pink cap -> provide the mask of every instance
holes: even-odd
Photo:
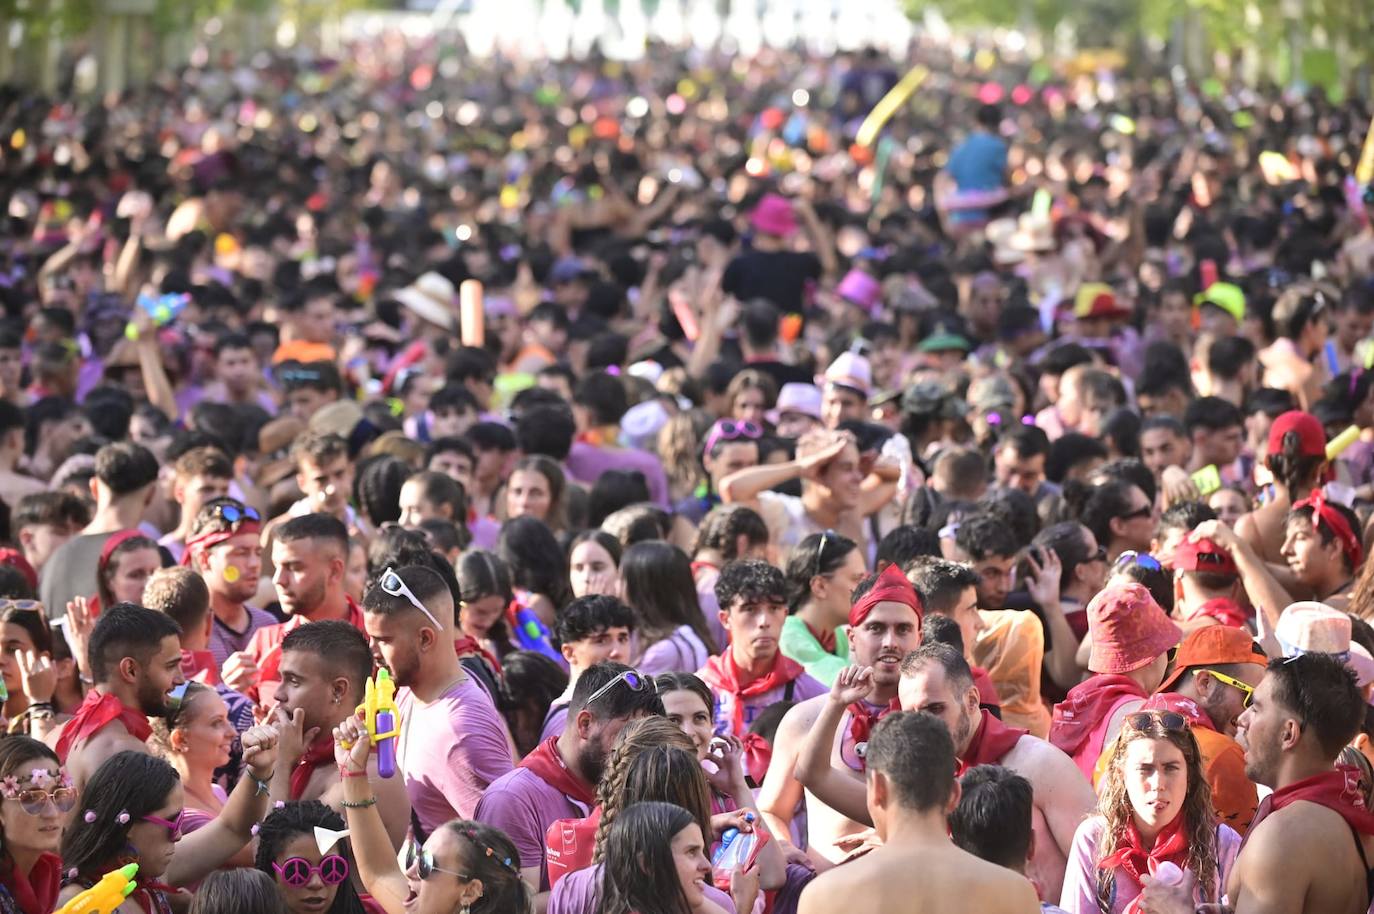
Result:
[[[806,415],[818,421],[822,418],[821,408],[822,400],[821,391],[814,385],[795,382],[789,382],[781,388],[774,409],[767,414],[768,420],[776,426],[783,414],[791,412]]]
[[[796,217],[791,204],[786,198],[774,193],[769,193],[763,197],[751,215],[751,224],[758,231],[765,234],[781,237],[787,237],[793,234],[797,228]]]
[[[849,302],[872,313],[881,301],[881,287],[877,279],[862,270],[854,269],[848,272],[837,287],[837,294]]]
[[[870,362],[863,356],[853,352],[846,351],[841,353],[827,369],[823,377],[824,383],[851,388],[860,392],[865,398],[870,395],[872,386],[872,374]]]
[[[1088,667],[1093,673],[1122,674],[1144,668],[1181,642],[1183,633],[1159,606],[1144,586],[1136,583],[1112,585],[1099,593],[1087,606],[1088,625],[1093,641]]]

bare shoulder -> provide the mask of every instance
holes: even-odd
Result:
[[[779,733],[797,734],[802,733],[815,724],[825,703],[828,699],[828,695],[821,695],[798,703],[788,710],[779,726]]]
[[[1086,785],[1087,781],[1069,756],[1049,742],[1027,733],[1017,743],[1002,759],[1003,765],[1031,779],[1042,777],[1058,779],[1064,778],[1077,779]]]

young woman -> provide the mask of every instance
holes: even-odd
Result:
[[[725,394],[729,407],[729,418],[739,421],[751,422],[763,429],[767,413],[775,405],[777,397],[777,385],[771,377],[758,370],[748,369],[735,375],[727,387]]]
[[[61,860],[58,854],[63,829],[76,802],[77,794],[54,752],[42,743],[27,736],[13,735],[0,738],[0,852],[0,911],[4,914],[48,914],[55,906],[61,882]]]
[[[1272,480],[1272,497],[1238,520],[1235,526],[1235,533],[1271,566],[1271,572],[1282,586],[1301,600],[1305,592],[1288,569],[1281,551],[1288,517],[1293,504],[1306,498],[1323,484],[1327,467],[1325,453],[1326,435],[1318,419],[1310,414],[1294,410],[1279,415],[1270,426],[1265,463]]]
[[[436,829],[420,847],[412,839],[403,848],[399,860],[376,806],[376,800],[366,769],[371,747],[363,721],[354,716],[334,729],[336,762],[343,777],[344,809],[361,881],[374,900],[387,914],[447,914],[465,910],[470,914],[521,914],[530,910],[529,892],[520,875],[520,856],[508,838],[498,829],[466,820],[454,820]]]
[[[108,607],[120,602],[140,602],[147,579],[161,567],[161,554],[154,541],[134,530],[126,530],[115,534],[107,540],[97,562],[97,602],[93,610],[97,616],[102,607]]]
[[[622,549],[618,539],[601,530],[585,530],[575,536],[571,543],[569,553],[570,583],[574,597],[593,595],[618,595],[620,588],[619,566],[622,556]]]
[[[636,613],[639,658],[636,667],[642,673],[652,675],[668,672],[694,672],[702,667],[714,650],[714,640],[707,628],[698,603],[689,560],[681,550],[663,541],[652,540],[633,544],[625,551],[621,565],[622,598]]]
[[[289,914],[362,914],[366,910],[349,877],[352,867],[350,851],[345,839],[322,852],[315,836],[316,827],[338,832],[346,829],[342,817],[332,809],[317,801],[292,801],[273,811],[264,821],[259,829],[257,847],[252,863],[259,871],[271,877]]]
[[[867,568],[863,552],[853,540],[831,531],[806,536],[791,552],[785,568],[785,582],[789,616],[784,621],[779,641],[782,653],[801,664],[807,673],[822,682],[831,683],[848,662],[848,642],[837,631],[848,622],[851,593],[866,574]]]
[[[694,674],[666,673],[657,676],[655,682],[669,722],[676,727],[691,740],[694,752],[706,771],[711,790],[711,808],[713,816],[756,806],[753,794],[746,781],[745,754],[742,745],[734,737],[714,737],[714,695],[706,684]]]
[[[667,803],[645,802],[628,807],[610,830],[605,843],[605,872],[601,887],[600,914],[702,914],[724,909],[710,895],[712,875],[705,837],[697,820],[684,808]]]
[[[561,533],[567,526],[565,500],[566,476],[556,462],[543,455],[529,455],[516,462],[505,488],[505,518],[528,516],[542,521],[555,533]]]
[[[0,600],[0,672],[8,695],[2,710],[12,732],[20,732],[42,737],[55,725],[56,706],[52,703],[57,683],[57,671],[52,657],[53,641],[42,604],[37,600]]]
[[[432,519],[440,519],[466,524],[468,507],[466,495],[461,484],[446,474],[435,471],[422,471],[409,477],[402,486],[399,497],[400,516],[399,522],[403,527],[414,528],[424,521]]]
[[[130,862],[139,863],[138,889],[115,910],[121,914],[170,914],[169,887],[192,884],[225,864],[253,839],[253,828],[266,812],[269,796],[265,787],[276,763],[276,730],[259,725],[241,735],[247,768],[220,815],[194,834],[182,837],[181,829],[186,797],[176,770],[162,759],[132,751],[120,752],[105,761],[85,785],[71,821],[62,838],[62,863],[66,883],[57,900],[62,904],[96,883],[103,875]]]
[[[1198,746],[1185,718],[1170,711],[1142,711],[1126,716],[1100,793],[1099,814],[1082,822],[1074,838],[1060,904],[1070,914],[1122,914],[1136,911],[1135,899],[1142,893],[1142,879],[1167,860],[1197,879],[1196,903],[1219,903],[1241,843],[1236,831],[1215,821],[1208,782],[1203,775]]]
[[[256,870],[239,868],[219,871],[212,874],[200,884],[189,910],[190,914],[243,914],[248,911],[254,914],[291,914],[269,876]]]
[[[553,627],[558,611],[573,598],[568,575],[567,561],[548,525],[534,518],[526,516],[509,519],[502,526],[496,552],[509,568],[515,599],[535,612],[547,627]]]

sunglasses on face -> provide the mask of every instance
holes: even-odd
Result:
[[[1151,516],[1154,508],[1149,504],[1145,504],[1138,508],[1129,512],[1121,514],[1120,519],[1133,519]]]
[[[378,582],[383,592],[393,597],[404,598],[416,609],[429,619],[436,629],[442,631],[442,627],[437,619],[417,598],[394,569],[388,568],[383,573]]]
[[[1253,700],[1254,688],[1246,683],[1212,669],[1205,669],[1200,672],[1205,672],[1217,680],[1238,690],[1243,694],[1242,708],[1249,708]]]
[[[50,791],[39,788],[29,788],[9,797],[18,801],[22,810],[27,814],[34,816],[41,815],[50,801],[59,813],[68,813],[74,808],[78,793],[73,787],[59,786]]]
[[[1187,720],[1180,714],[1170,711],[1143,711],[1129,714],[1123,722],[1132,729],[1141,732],[1148,731],[1152,724],[1156,723],[1166,731],[1176,733],[1185,732],[1188,728]]]
[[[331,886],[340,884],[348,877],[350,870],[348,860],[339,854],[331,854],[322,858],[318,866],[312,865],[303,857],[292,857],[279,864],[273,863],[274,870],[283,883],[294,888],[304,887],[309,883],[313,875],[318,874],[323,884]]]
[[[154,815],[142,816],[141,821],[161,826],[167,829],[168,840],[174,842],[180,839],[182,835],[182,825],[185,809],[177,814],[175,820],[170,820]]]
[[[1137,553],[1131,549],[1120,554],[1113,566],[1113,574],[1122,571],[1133,563],[1137,566],[1153,572],[1161,571],[1162,567],[1159,561],[1149,553]]]
[[[657,688],[656,682],[650,677],[645,676],[634,670],[626,670],[594,692],[587,700],[587,706],[605,695],[618,684],[623,682],[631,691],[636,693],[651,689],[656,692]]]
[[[715,446],[722,441],[732,441],[742,438],[750,440],[757,440],[762,437],[762,429],[752,421],[720,420],[713,425],[708,434],[704,446],[703,453],[710,454]]]
[[[438,872],[454,876],[462,881],[471,881],[473,877],[467,874],[452,870],[443,869],[435,865],[433,854],[428,850],[420,846],[413,839],[406,842],[398,856],[398,862],[403,872],[409,872],[413,867],[421,880],[427,880],[433,873]]]

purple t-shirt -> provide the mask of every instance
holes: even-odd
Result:
[[[553,889],[548,902],[547,914],[597,914],[599,890],[605,865],[598,863],[584,869],[575,871],[563,877]],[[703,893],[706,898],[724,910],[728,914],[735,914],[736,908],[730,896],[708,883]]]
[[[829,688],[807,674],[803,674],[789,684],[790,690],[785,686],[745,699],[742,719],[743,731],[733,734],[742,738],[752,723],[763,711],[776,702],[787,700],[797,703],[829,693]],[[712,689],[715,695],[715,706],[713,711],[714,729],[718,735],[733,733],[735,694]],[[698,672],[699,677],[705,678]]]
[[[690,673],[700,668],[709,658],[710,652],[693,629],[685,624],[680,626],[668,637],[657,642],[646,649],[636,666],[641,673],[654,676],[670,672]]]
[[[564,795],[529,768],[516,767],[488,787],[477,805],[474,817],[477,821],[499,828],[509,837],[519,853],[522,868],[538,865],[540,870],[539,891],[547,891],[549,886],[545,855],[545,836],[548,828],[559,819],[584,818],[590,814],[590,809]]]
[[[486,788],[513,768],[505,725],[486,690],[466,676],[441,697],[429,703],[421,703],[408,688],[400,690],[398,702],[402,723],[397,756],[412,807],[426,833],[455,818],[471,819]]]
[[[266,611],[250,606],[246,606],[249,619],[248,627],[242,632],[231,629],[216,617],[213,623],[208,646],[218,667],[222,669],[225,662],[231,654],[246,650],[256,630],[278,624],[279,620]]]
[[[671,507],[667,480],[661,462],[657,456],[631,448],[617,449],[602,449],[581,441],[573,443],[565,465],[574,481],[593,486],[604,471],[613,469],[620,470],[638,470],[644,474],[652,502],[666,509]]]
[[[501,527],[500,523],[491,517],[481,516],[467,524],[472,537],[471,548],[494,550],[498,541]]]
[[[546,716],[540,738],[541,743],[552,737],[560,736],[565,729],[569,708],[568,701],[562,701],[562,703],[554,702]]]

